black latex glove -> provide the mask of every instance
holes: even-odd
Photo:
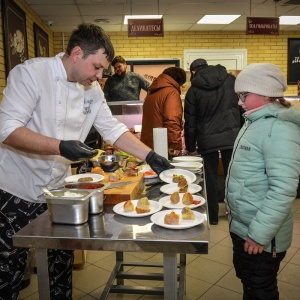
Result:
[[[97,155],[98,151],[94,150],[83,143],[81,141],[73,140],[68,141],[62,140],[59,145],[60,155],[72,161],[77,161],[83,159],[91,158],[96,155]]]
[[[157,173],[158,175],[163,171],[168,169],[175,168],[175,167],[170,164],[167,159],[162,156],[159,155],[152,150],[148,153],[148,154],[146,158],[146,162],[150,165],[151,169]]]

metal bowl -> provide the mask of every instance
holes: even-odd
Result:
[[[99,166],[106,172],[112,172],[116,171],[119,167],[123,167],[126,164],[127,156],[115,155],[102,155],[96,160],[91,160],[92,162],[94,167]]]

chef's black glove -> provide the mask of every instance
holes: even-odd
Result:
[[[159,155],[152,150],[151,150],[146,157],[146,162],[150,165],[151,169],[157,173],[158,175],[163,171],[169,169],[174,168],[168,161],[167,159]]]
[[[90,158],[96,155],[97,155],[98,151],[91,148],[86,145],[80,141],[74,140],[67,141],[63,140],[62,139],[59,145],[60,155],[72,161],[78,161],[78,160]]]

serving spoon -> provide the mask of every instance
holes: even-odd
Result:
[[[56,197],[46,188],[42,188],[42,191],[46,194],[52,197]]]

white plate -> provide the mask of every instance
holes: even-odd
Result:
[[[93,178],[93,181],[88,181],[84,183],[94,182],[98,182],[104,179],[104,176],[103,176],[99,174],[90,173],[86,173],[84,174],[79,174],[70,176],[65,178],[65,182],[68,183],[74,182],[78,182],[78,179],[82,178],[89,177]]]
[[[197,169],[201,169],[203,166],[203,164],[199,162],[171,162],[171,166],[172,165],[177,168],[186,168]]]
[[[162,209],[162,205],[156,201],[150,200],[149,201],[151,205],[150,208],[150,212],[146,213],[142,213],[138,214],[135,210],[131,212],[125,212],[123,206],[126,201],[117,204],[113,207],[113,211],[117,214],[128,217],[143,217],[154,214]],[[134,207],[136,207],[138,200],[131,200],[134,205]]]
[[[159,176],[161,180],[167,183],[173,183],[173,176],[174,174],[179,175],[183,175],[186,179],[188,184],[192,183],[193,182],[197,179],[195,174],[189,171],[180,169],[169,169],[162,172],[161,172]]]
[[[186,206],[186,205],[182,203],[182,198],[184,194],[185,193],[180,193],[180,200],[178,203],[174,204],[171,202],[170,197],[171,196],[166,196],[160,199],[159,202],[162,206],[167,208],[174,209],[181,209]],[[187,205],[192,209],[193,209],[198,207],[206,203],[206,200],[202,197],[198,195],[193,195],[193,200],[200,201],[200,203],[199,204],[195,204]]]
[[[152,172],[154,172],[155,174],[150,175],[144,174],[144,178],[148,179],[153,178],[159,177],[158,176],[154,171],[151,170],[153,169],[146,169],[144,170],[140,170],[139,173]]]
[[[204,160],[200,157],[196,156],[180,156],[176,157],[173,157],[173,161],[178,162],[201,162]]]
[[[169,194],[170,195],[175,192],[180,190],[177,183],[171,183],[169,184],[168,184],[161,186],[160,191],[163,193]],[[194,194],[200,191],[201,191],[202,187],[200,185],[194,184],[193,183],[188,185],[188,192],[191,192],[189,193]]]
[[[164,223],[164,219],[165,215],[170,213],[173,211],[181,216],[181,210],[164,210],[153,214],[150,218],[151,222],[159,226],[170,229],[185,229],[193,227],[198,225],[204,222],[205,220],[205,216],[197,211],[193,211],[195,216],[195,220],[182,220],[180,217],[180,221],[178,225],[172,225],[166,224]]]

